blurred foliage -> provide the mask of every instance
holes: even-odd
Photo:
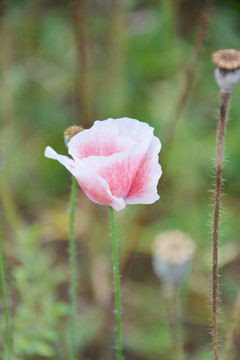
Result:
[[[165,148],[169,123],[173,117],[193,53],[205,2],[185,0],[78,1],[83,6],[81,11],[82,31],[78,29],[75,2],[39,0],[4,1],[0,3],[0,159],[1,165],[0,200],[4,223],[4,234],[12,301],[14,340],[14,360],[68,359],[69,272],[68,267],[68,205],[71,179],[64,167],[43,157],[44,148],[49,144],[60,153],[66,153],[63,138],[63,130],[74,123],[89,126],[97,119],[126,116],[148,122],[162,141],[160,164],[165,159],[164,173],[159,188],[161,200],[150,206],[129,206],[117,215],[122,272],[122,297],[124,313],[124,351],[128,360],[164,360],[171,357],[171,341],[163,297],[164,287],[155,279],[151,266],[151,246],[153,239],[158,232],[177,228],[189,233],[198,245],[192,273],[181,287],[182,336],[187,359],[204,360],[212,359],[209,330],[209,294],[211,251],[211,195],[208,190],[213,189],[215,139],[219,90],[214,82],[213,73],[214,67],[210,60],[211,53],[220,48],[239,48],[239,24],[240,6],[237,0],[218,2],[212,16],[190,96],[177,124],[169,157],[165,157]],[[78,310],[78,340],[79,360],[107,360],[113,357],[113,340],[115,331],[112,319],[112,298],[111,247],[106,209],[90,202],[79,189],[76,228],[78,249],[79,287]],[[240,125],[239,84],[234,91],[226,141],[225,181],[221,225],[221,276],[222,340],[228,326],[239,283],[240,250],[239,241],[240,227],[239,216],[240,202],[239,169],[240,150],[239,143]],[[230,360],[239,360],[240,338],[237,334]],[[3,337],[3,320],[0,316],[0,339]],[[81,56],[84,52],[86,63]]]
[[[60,322],[67,313],[67,304],[58,300],[51,290],[57,287],[66,277],[62,268],[58,266],[52,267],[54,258],[51,253],[47,253],[39,248],[39,230],[33,227],[21,234],[21,238],[17,246],[17,251],[21,264],[15,266],[13,273],[14,285],[21,301],[17,307],[14,317],[14,343],[16,354],[26,357],[33,355],[39,355],[49,357],[55,355],[55,349],[59,348],[60,340],[60,331],[59,333]],[[51,276],[48,275],[51,271]]]

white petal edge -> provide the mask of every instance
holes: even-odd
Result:
[[[66,156],[60,155],[54,151],[49,145],[45,150],[44,155],[48,158],[53,159],[58,161],[68,169],[77,180],[81,188],[84,184],[91,185],[91,180],[95,181],[94,185],[96,188],[99,184],[103,192],[104,190],[111,200],[108,204],[104,204],[98,201],[92,197],[89,191],[85,192],[89,199],[98,204],[110,206],[114,208],[114,210],[119,211],[125,208],[126,204],[122,198],[117,198],[112,195],[107,182],[105,180],[98,176],[94,169],[81,166],[78,162],[77,167],[75,162],[71,159]]]
[[[109,156],[116,153],[120,152],[125,151],[131,147],[136,141],[131,137],[127,135],[121,135],[118,133],[118,129],[116,121],[112,119],[107,120],[101,121],[97,120],[90,129],[86,129],[77,134],[72,138],[68,144],[68,153],[72,156],[74,160],[80,159],[91,156]],[[105,148],[116,148],[109,154],[100,154],[97,152],[101,149],[102,151]],[[86,148],[90,149],[89,154],[87,155],[83,155]]]
[[[63,165],[72,173],[72,170],[76,165],[75,161],[71,159],[66,156],[58,154],[58,153],[49,146],[47,146],[44,153],[44,156],[48,158],[53,159],[58,161]]]
[[[113,121],[117,126],[119,135],[123,135],[128,136],[132,138],[137,142],[141,141],[143,137],[148,136],[153,136],[154,128],[149,125],[148,123],[139,121],[140,120],[124,117],[123,118],[113,119],[108,119]]]
[[[129,198],[124,199],[125,203],[134,205],[135,204],[152,204],[156,202],[156,201],[160,199],[160,195],[157,192],[157,185],[153,187],[145,190],[145,194],[140,197],[133,198],[135,197]],[[160,165],[159,164],[159,169],[160,171],[155,176],[158,180],[157,179],[157,183],[162,174],[162,170]]]
[[[68,145],[69,149],[69,153],[75,160],[79,158],[78,153],[78,148],[81,143],[84,145],[86,142],[85,138],[94,140],[95,135],[96,133],[99,137],[101,139],[105,137],[109,138],[122,137],[121,142],[125,141],[124,142],[124,152],[128,148],[127,144],[130,140],[130,138],[132,142],[137,142],[142,141],[143,138],[147,136],[153,136],[154,128],[147,123],[139,121],[140,120],[125,117],[116,119],[109,118],[105,120],[96,120],[93,125],[90,129],[86,129],[79,133],[74,136],[70,141]]]

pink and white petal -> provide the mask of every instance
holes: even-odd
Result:
[[[114,208],[114,210],[119,211],[123,209],[126,205],[122,198],[118,198],[112,195],[109,187],[107,181],[102,178],[98,175],[94,169],[88,167],[82,166],[78,166],[73,170],[73,174],[77,180],[84,193],[89,197],[89,199],[98,204],[110,206]]]
[[[153,134],[154,128],[150,126],[147,123],[139,121],[140,120],[125,117],[124,118],[112,119],[117,125],[119,135],[129,136],[138,142],[143,140],[142,139],[146,136],[153,136]]]
[[[72,172],[72,170],[76,165],[75,161],[71,159],[66,156],[60,155],[53,150],[50,146],[47,146],[44,153],[45,157],[52,159],[54,159],[58,161],[63,165],[71,172]]]
[[[161,167],[158,161],[158,154],[161,148],[161,144],[158,138],[154,136],[150,145],[148,151],[147,151],[130,189],[125,199],[124,199],[126,203],[131,204],[151,204],[158,200],[160,197],[157,192],[157,185],[162,173]]]
[[[109,186],[112,195],[118,198],[125,198],[129,192],[133,182],[139,170],[139,166],[140,166],[151,143],[152,137],[145,137],[144,141],[141,142],[134,145],[128,150],[124,152],[118,153],[108,157],[96,157],[94,156],[83,159],[81,162],[84,166],[89,167],[95,169],[98,175],[102,178],[106,180]]]
[[[82,159],[86,157],[93,156],[107,156],[124,151],[130,148],[135,142],[131,137],[127,136],[120,136],[118,133],[118,128],[116,123],[111,119],[103,121],[95,121],[94,125],[89,129],[84,130],[74,136],[70,141],[68,145],[69,154],[75,159]]]

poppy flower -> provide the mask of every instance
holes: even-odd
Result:
[[[48,146],[45,151],[45,156],[49,158],[57,160],[71,172],[86,195],[94,202],[103,205],[111,206],[117,211],[121,210],[128,204],[151,204],[158,200],[157,185],[162,172],[161,167],[158,162],[158,154],[161,148],[161,144],[158,138],[152,134],[154,129],[147,124],[134,119],[127,118],[111,119],[100,121],[96,121],[90,129],[86,129],[73,136],[68,143],[68,153],[72,156],[72,160],[66,156],[57,154],[52,148]]]

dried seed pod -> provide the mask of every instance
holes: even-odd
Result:
[[[229,70],[231,71],[240,68],[240,51],[232,49],[223,49],[225,50],[220,50],[212,54],[212,61],[220,68],[225,70]]]
[[[212,60],[217,66],[215,70],[215,78],[217,83],[220,87],[223,92],[231,92],[234,86],[239,82],[240,78],[240,51],[232,49],[223,49],[225,50],[220,50],[212,54]]]
[[[155,273],[160,279],[166,283],[177,283],[183,279],[189,272],[191,268],[192,263],[192,259],[196,246],[192,240],[189,235],[177,230],[173,230],[175,231],[170,231],[159,234],[155,239],[152,249],[153,249],[153,268]]]

